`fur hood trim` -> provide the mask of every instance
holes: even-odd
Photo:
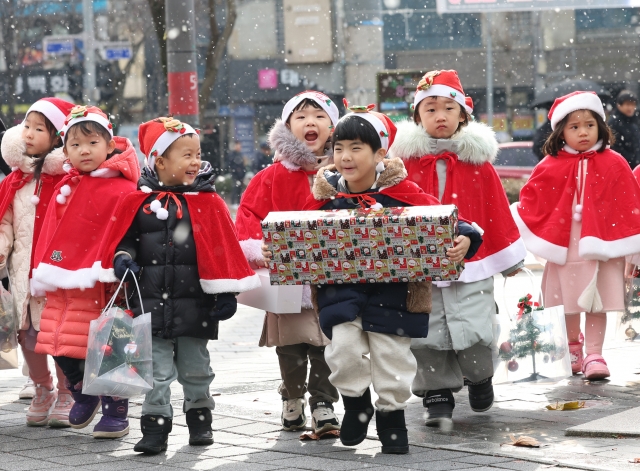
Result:
[[[318,157],[310,151],[306,144],[297,139],[282,120],[277,119],[275,123],[269,132],[268,139],[269,146],[274,149],[276,154],[273,161],[281,161],[289,170],[297,170],[297,168],[312,168],[317,167],[318,161]],[[327,156],[332,157],[332,150],[325,152]],[[293,169],[292,165],[298,167]]]
[[[450,139],[455,147],[460,160],[472,164],[481,165],[487,162],[493,163],[498,153],[498,145],[493,129],[483,123],[473,121],[463,128]],[[417,158],[434,153],[438,147],[438,140],[430,137],[422,126],[408,120],[397,123],[397,132],[395,140],[390,150],[390,155],[405,160],[412,158]]]
[[[377,187],[381,190],[387,188],[397,185],[407,178],[407,172],[402,161],[397,158],[387,158],[383,160],[385,166],[385,170],[380,175],[376,183]],[[336,172],[336,166],[333,164],[322,168],[317,173],[313,188],[313,195],[315,199],[319,201],[329,199],[337,195],[338,191],[327,179],[325,172]]]
[[[3,136],[0,149],[2,157],[5,161],[12,169],[17,168],[21,170],[25,173],[33,173],[33,169],[31,165],[32,158],[26,154],[26,146],[21,136],[23,127],[21,124],[7,130]],[[49,175],[60,175],[64,174],[63,165],[66,159],[62,147],[53,150],[46,156],[42,172]]]

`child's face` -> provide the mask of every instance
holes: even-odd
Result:
[[[444,97],[427,97],[418,104],[418,114],[416,118],[430,136],[437,139],[450,139],[457,130],[460,123],[464,121],[461,111],[460,105],[452,99]]]
[[[164,155],[157,157],[155,165],[159,180],[163,185],[168,186],[189,185],[193,184],[197,176],[201,166],[201,156],[200,141],[198,136],[192,134],[180,138],[173,142],[168,150]]]
[[[47,153],[52,149],[57,138],[56,136],[52,136],[47,129],[45,122],[45,118],[39,113],[31,112],[25,119],[21,136],[26,145],[26,153],[30,156],[35,156]]]
[[[340,140],[335,142],[334,147],[334,163],[338,172],[343,176],[351,192],[360,192],[370,189],[376,178],[376,165],[383,160],[386,153],[384,149],[380,149],[375,153],[370,146],[358,140]]]
[[[598,140],[598,126],[596,120],[590,111],[586,110],[579,110],[570,114],[563,131],[563,138],[567,145],[577,151],[582,152],[586,151],[594,146]]]
[[[307,106],[304,108],[292,113],[287,124],[296,139],[305,143],[311,152],[318,156],[324,155],[324,147],[331,134],[330,126],[332,125],[331,121],[327,113],[321,109],[317,109],[312,106]]]
[[[100,165],[106,161],[108,157],[115,149],[116,145],[114,140],[107,141],[97,133],[94,132],[88,135],[76,129],[75,132],[72,127],[71,133],[67,136],[63,150],[65,155],[69,160],[73,167],[82,172],[91,172],[97,169]]]

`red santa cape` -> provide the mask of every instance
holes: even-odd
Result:
[[[260,279],[250,268],[242,253],[233,224],[226,205],[216,193],[182,193],[189,211],[196,248],[199,277],[203,292],[211,294],[244,292],[260,287]],[[117,246],[125,236],[143,202],[149,197],[151,191],[137,191],[126,196],[116,212],[99,255],[101,262],[100,282],[117,282],[113,269],[113,260]]]
[[[610,259],[640,253],[640,188],[624,158],[608,148],[601,153],[593,151],[576,154],[561,150],[557,157],[547,156],[535,168],[530,178],[520,192],[520,201],[512,206],[512,213],[529,250],[533,253],[562,266],[566,261],[570,239],[571,222],[574,215],[573,204],[577,191],[578,166],[581,161],[587,161],[587,170],[581,202],[582,226],[579,244],[579,255],[585,259],[606,261]]]
[[[443,159],[446,164],[446,184],[440,204],[454,204],[458,207],[460,218],[477,224],[483,230],[483,243],[473,258],[465,263],[465,268],[459,280],[468,283],[483,280],[512,267],[525,259],[527,252],[509,209],[509,204],[500,180],[492,164],[498,150],[493,131],[482,123],[472,122],[457,133],[449,140],[439,141],[430,137],[421,126],[407,121],[399,124],[395,141],[390,152],[391,156],[402,158],[406,167],[409,180],[416,182],[425,192],[437,198],[439,194],[437,160]],[[445,150],[447,145],[455,145],[457,153]]]
[[[125,138],[115,137],[116,145],[122,152],[105,161],[99,168],[89,174],[81,174],[76,170],[67,166],[68,173],[57,186],[43,222],[41,234],[35,249],[32,285],[32,293],[36,294],[57,289],[92,288],[99,279],[100,265],[97,256],[102,243],[104,234],[121,199],[128,194],[135,191],[140,172],[137,154],[130,141]]]

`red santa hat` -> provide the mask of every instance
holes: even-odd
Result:
[[[552,129],[555,130],[557,124],[568,115],[574,111],[586,109],[598,114],[604,121],[606,118],[604,108],[600,99],[595,92],[577,91],[556,99],[548,114],[548,118],[551,124]]]
[[[473,112],[473,106],[469,107],[466,102],[465,94],[457,73],[455,70],[437,70],[426,73],[422,78],[418,84],[414,98],[413,109],[416,109],[421,101],[428,97],[437,96],[449,98],[454,100],[470,114]]]
[[[72,126],[81,122],[91,121],[102,126],[110,135],[113,139],[113,127],[107,115],[102,110],[97,107],[93,106],[78,105],[73,107],[63,124],[63,128],[59,130],[58,134],[64,142],[66,139],[68,131]]]
[[[470,96],[466,96],[465,99],[465,106],[468,113],[472,114],[473,112],[474,107],[472,98]]]
[[[147,167],[154,170],[155,161],[156,157],[162,155],[169,147],[174,142],[179,138],[185,135],[201,133],[188,124],[171,117],[160,117],[144,123],[139,126],[138,137],[141,151],[144,153]]]
[[[336,105],[328,96],[321,92],[307,90],[293,97],[285,105],[281,117],[283,122],[287,121],[295,108],[305,99],[309,99],[317,103],[329,116],[332,122],[332,125],[335,126],[339,119],[339,111]]]
[[[381,146],[384,149],[388,151],[394,141],[396,135],[397,129],[394,123],[385,114],[373,111],[375,105],[371,104],[367,106],[349,106],[347,101],[345,98],[343,101],[345,108],[353,112],[342,117],[340,121],[347,119],[351,119],[351,116],[356,116],[365,120],[373,126],[380,138]]]
[[[25,115],[25,119],[33,111],[41,113],[53,124],[57,131],[59,131],[63,128],[66,118],[69,114],[74,106],[74,104],[58,98],[52,97],[47,97],[39,100],[32,104]]]

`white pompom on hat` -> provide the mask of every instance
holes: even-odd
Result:
[[[604,121],[606,118],[604,108],[600,99],[595,92],[581,91],[577,91],[556,99],[548,114],[548,118],[554,131],[559,122],[572,112],[585,109],[597,113]]]

